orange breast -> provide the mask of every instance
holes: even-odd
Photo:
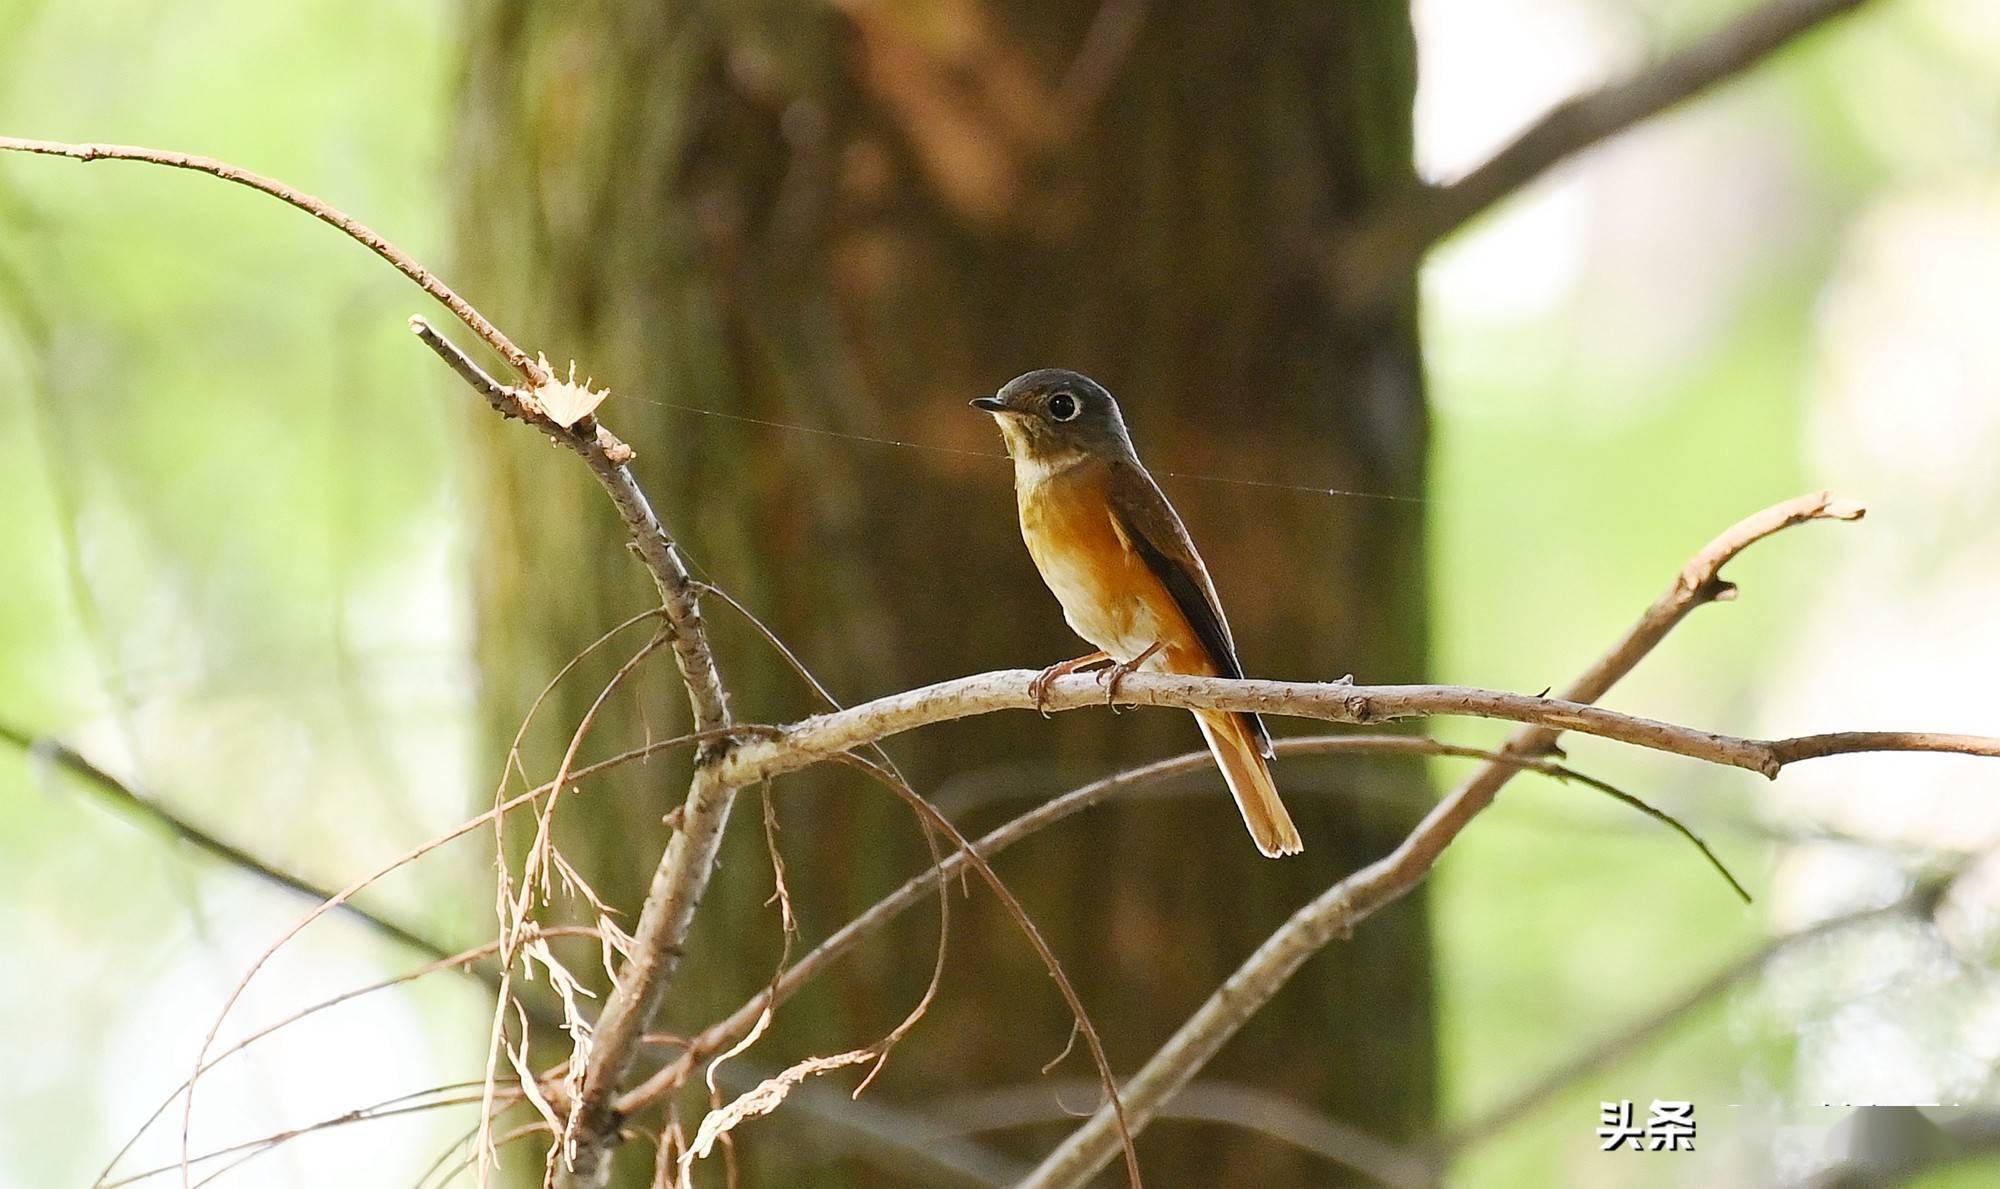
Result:
[[[1040,573],[1063,607],[1066,621],[1080,636],[1120,661],[1129,661],[1160,641],[1165,647],[1143,666],[1161,671],[1201,674],[1213,672],[1198,639],[1163,584],[1120,535],[1108,499],[1107,471],[1100,465],[1085,463],[1018,487],[1018,500],[1023,537]]]

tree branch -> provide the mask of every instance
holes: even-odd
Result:
[[[725,693],[701,617],[698,586],[627,466],[632,452],[587,414],[567,428],[549,419],[529,394],[497,383],[420,317],[411,319],[412,330],[505,417],[523,419],[582,458],[624,519],[633,546],[655,581],[675,658],[688,694],[696,732],[711,736],[699,749],[677,827],[661,857],[642,908],[630,953],[593,1029],[577,1103],[574,1161],[556,1170],[559,1186],[601,1186],[608,1178],[619,1118],[610,1101],[638,1055],[640,1040],[679,964],[694,914],[711,874],[737,790],[752,782],[729,779],[723,766],[735,743],[723,731],[731,722]]]
[[[1869,0],[1771,0],[1626,79],[1562,101],[1481,165],[1451,184],[1419,187],[1406,200],[1374,216],[1344,236],[1329,254],[1326,273],[1333,289],[1349,306],[1369,305],[1402,280],[1408,279],[1427,250],[1568,158],[1746,72],[1815,29],[1862,6]]]
[[[1573,700],[1451,685],[1364,685],[1254,680],[1134,672],[1121,679],[1116,704],[1245,711],[1359,725],[1443,715],[1487,718],[1528,724],[1551,734],[1572,731],[1774,777],[1784,766],[1807,759],[1871,751],[1938,752],[2000,757],[2000,738],[1939,732],[1897,731],[1840,732],[1770,740],[1731,736],[1608,710]],[[721,765],[721,778],[733,784],[750,783],[822,762],[867,744],[926,725],[1005,710],[1033,710],[1038,704],[1028,688],[1036,670],[1002,670],[949,680],[807,719],[740,743]],[[1096,673],[1060,677],[1049,685],[1041,707],[1052,712],[1105,705],[1105,686]]]
[[[939,880],[960,876],[969,861],[966,853],[956,852],[904,882],[898,889],[834,932],[783,974],[773,986],[754,995],[730,1015],[691,1038],[682,1053],[618,1100],[618,1112],[626,1117],[664,1099],[687,1081],[696,1066],[747,1035],[765,1010],[780,1005],[836,961],[928,896]],[[972,848],[990,859],[1020,841],[1087,808],[1191,772],[1208,770],[1214,762],[1209,752],[1204,750],[1160,760],[1093,781],[1049,800],[982,836]],[[1535,771],[1555,779],[1581,781],[1601,790],[1609,786],[1547,759],[1455,745],[1416,735],[1350,734],[1275,739],[1276,752],[1282,757],[1314,755],[1404,755],[1470,758]]]
[[[715,778],[716,767],[731,745],[726,698],[700,616],[698,594],[679,553],[625,465],[633,453],[586,412],[564,424],[550,417],[541,398],[557,383],[542,359],[529,357],[485,317],[400,247],[325,201],[281,182],[212,158],[137,146],[68,143],[0,136],[0,150],[58,156],[85,162],[108,159],[143,162],[202,173],[256,190],[315,216],[374,252],[441,302],[508,361],[530,386],[523,391],[499,384],[419,317],[411,320],[414,331],[503,415],[529,421],[582,458],[616,506],[662,597],[662,613],[693,712],[695,734],[703,739],[683,806],[682,823],[663,854],[641,915],[635,945],[600,1018],[585,1077],[578,1162],[582,1184],[602,1183],[604,1144],[616,1129],[604,1107],[635,1055],[643,1031],[675,969],[697,903],[709,877],[736,788]],[[238,985],[200,1048],[182,1117],[182,1170],[185,1177],[194,1081],[224,1019],[243,989]]]
[[[142,794],[62,742],[0,723],[0,739],[71,772],[112,805],[134,811],[167,832],[237,869],[318,904],[339,901],[339,909],[364,926],[429,958],[422,968],[344,992],[255,1031],[208,1060],[210,1068],[284,1026],[338,1004],[442,970],[453,970],[498,991],[499,971],[488,959],[501,948],[498,940],[454,954],[445,945],[342,898],[340,892],[287,871],[248,850],[218,838],[174,809]],[[865,1107],[834,1095],[794,1094],[794,1100],[826,1128],[855,1136],[850,1146],[868,1152],[881,1163],[902,1170],[914,1169],[976,1184],[999,1184],[1019,1177],[1008,1161],[975,1143],[939,1136],[933,1121],[880,1105]],[[727,1066],[722,1080],[741,1089],[762,1080],[772,1072],[740,1060]],[[561,1027],[561,1015],[532,1000],[521,1006],[539,1026]],[[540,931],[540,936],[595,935],[594,928],[560,925]],[[109,1183],[113,1169],[144,1133],[143,1127],[116,1155],[97,1180]],[[578,770],[573,779],[601,771],[630,757],[631,752]],[[178,1087],[152,1113],[147,1126],[170,1106],[182,1089]],[[534,789],[534,795],[554,791],[551,784]],[[541,1090],[553,1094],[558,1083],[548,1082]],[[935,875],[925,877],[925,889],[935,883]],[[1207,759],[1205,752],[1187,759]]]
[[[149,821],[183,841],[252,876],[316,903],[323,903],[334,893],[301,877],[273,865],[157,803],[56,738],[31,734],[6,723],[0,723],[0,739],[17,746],[31,758],[44,759],[80,778],[108,802]],[[419,952],[439,958],[450,951],[404,926],[347,901],[339,906],[341,911],[384,936]]]
[[[134,161],[199,172],[262,192],[329,224],[381,257],[446,307],[532,384],[541,385],[550,379],[548,371],[537,359],[530,357],[478,311],[402,249],[360,221],[320,199],[279,181],[213,158],[139,146],[115,144],[67,143],[0,135],[0,150],[69,158],[86,163],[101,160]]]
[[[1390,1144],[1343,1120],[1311,1111],[1291,1099],[1256,1085],[1204,1080],[1189,1083],[1157,1116],[1180,1121],[1214,1123],[1256,1132],[1350,1170],[1391,1189],[1427,1189],[1440,1183],[1443,1170],[1427,1153]],[[941,1138],[1067,1121],[1076,1113],[1066,1103],[1084,1097],[1097,1087],[1083,1078],[1044,1078],[1021,1085],[990,1090],[975,1090],[931,1102],[930,1111],[942,1125],[937,1132]]]
[[[1234,1034],[1281,988],[1304,962],[1334,939],[1348,935],[1356,923],[1415,888],[1463,828],[1494,799],[1517,769],[1492,763],[1442,799],[1393,852],[1334,885],[1289,918],[1224,983],[1123,1088],[1128,1126],[1142,1128],[1158,1107],[1195,1076]],[[1568,706],[1601,697],[1697,606],[1733,596],[1735,588],[1720,577],[1720,568],[1749,546],[1789,526],[1821,519],[1859,519],[1864,510],[1819,493],[1779,504],[1738,522],[1699,551],[1627,634],[1566,690]],[[1085,1184],[1110,1157],[1111,1120],[1101,1108],[1048,1156],[1019,1189],[1071,1189]],[[1504,752],[1527,755],[1545,752],[1553,745],[1559,724],[1539,723],[1511,737]],[[1773,750],[1765,754],[1780,767],[1783,762]],[[2000,745],[1989,741],[1989,754],[2000,754]]]

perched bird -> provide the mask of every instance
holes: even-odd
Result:
[[[1109,660],[1109,698],[1124,675],[1135,670],[1240,678],[1243,674],[1212,581],[1178,515],[1137,458],[1118,407],[1105,387],[1074,371],[1045,368],[1016,377],[994,394],[969,403],[995,416],[1013,462],[1022,535],[1041,575],[1059,601],[1070,628],[1100,651],[1044,669],[1031,687],[1039,703],[1054,678]],[[1206,710],[1193,713],[1260,852],[1272,858],[1301,851],[1301,837],[1277,793],[1268,762],[1274,756],[1268,733],[1258,715]]]

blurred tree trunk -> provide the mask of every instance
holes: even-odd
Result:
[[[1314,267],[1315,247],[1380,197],[1410,185],[1414,51],[1406,4],[1385,0],[1179,5],[1090,0],[663,4],[621,0],[548,5],[487,1],[472,16],[459,162],[461,253],[471,295],[520,338],[613,387],[605,419],[638,448],[637,472],[705,575],[763,614],[842,698],[854,700],[985,668],[1042,665],[1080,652],[1020,545],[1006,465],[956,451],[998,452],[998,434],[965,401],[1034,366],[1071,365],[1119,395],[1153,468],[1378,492],[1420,493],[1427,445],[1411,287],[1366,314],[1336,309]],[[1280,919],[1327,883],[1387,849],[1426,801],[1420,767],[1287,762],[1277,772],[1308,843],[1302,860],[1260,860],[1213,773],[1169,796],[1092,811],[999,863],[1064,958],[1122,1074],[1132,1071]],[[1251,673],[1284,678],[1421,680],[1425,653],[1424,527],[1417,506],[1163,478],[1210,563]],[[491,772],[540,684],[598,632],[647,605],[648,586],[597,491],[532,436],[480,416],[483,528],[473,540]],[[1395,1140],[1425,1132],[1434,1108],[1433,1028],[1424,900],[1415,896],[1312,964],[1217,1060],[1211,1076],[1263,1086]],[[1030,1081],[1065,1042],[1068,1016],[1030,952],[982,893],[955,914],[950,971],[941,998],[871,1093],[893,1103]],[[891,751],[970,833],[1092,775],[1200,745],[1185,714],[993,716],[897,740]],[[917,869],[926,850],[894,798],[834,773],[792,778],[776,791],[794,894],[809,944]],[[741,807],[662,1028],[697,1028],[763,985],[777,950],[755,793]],[[915,916],[788,1010],[756,1052],[771,1065],[872,1040],[916,1000],[929,973],[936,922]],[[686,773],[665,760],[567,801],[560,844],[609,902],[636,910]],[[1140,1142],[1159,1185],[1328,1184],[1329,1168],[1249,1132],[1160,1122]],[[738,715],[773,722],[815,708],[783,663],[710,601]],[[740,1133],[751,1183],[886,1184],[893,1175],[843,1158],[807,1166],[782,1114]],[[663,659],[604,718],[588,755],[681,729],[683,704]],[[543,711],[524,756],[541,776],[627,646],[584,668]],[[647,400],[949,449],[901,449],[693,414]],[[1060,1127],[1000,1136],[1027,1157],[1053,1144]]]

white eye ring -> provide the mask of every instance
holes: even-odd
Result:
[[[1081,413],[1081,402],[1079,398],[1066,390],[1055,392],[1049,397],[1047,407],[1051,419],[1060,422],[1067,422],[1075,419]]]

